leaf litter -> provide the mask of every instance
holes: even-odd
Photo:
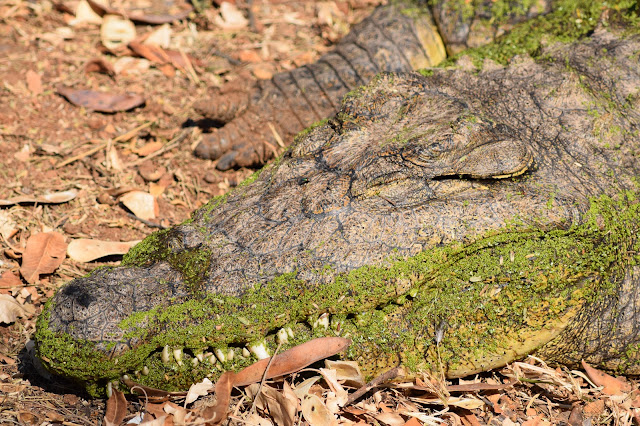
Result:
[[[89,272],[96,265],[116,265],[111,255],[87,263],[66,256],[68,249],[51,256],[43,249],[35,268],[20,275],[31,230],[60,233],[66,241],[86,240],[90,244],[123,243],[139,240],[154,230],[153,223],[136,220],[115,200],[131,190],[149,193],[157,204],[156,221],[172,225],[187,219],[191,210],[224,193],[251,174],[250,170],[218,172],[210,161],[194,158],[188,148],[199,142],[194,102],[210,98],[211,88],[263,78],[315,60],[354,23],[366,16],[379,0],[284,2],[277,0],[217,2],[215,8],[196,1],[197,13],[185,2],[173,2],[177,7],[164,10],[136,9],[136,5],[163,3],[115,1],[100,7],[95,1],[63,2],[12,0],[0,4],[0,34],[5,35],[0,66],[4,88],[0,100],[5,107],[0,110],[0,181],[0,288],[6,317],[15,321],[0,325],[0,423],[98,424],[106,419],[115,424],[124,411],[124,422],[146,421],[159,425],[195,421],[203,410],[215,403],[208,383],[196,384],[189,404],[185,404],[186,392],[167,394],[146,388],[147,396],[120,398],[113,416],[103,400],[87,400],[77,389],[55,378],[40,379],[33,371],[39,367],[19,358],[34,329],[35,315],[60,284]],[[330,424],[583,424],[639,424],[640,396],[637,383],[603,375],[549,367],[534,357],[498,371],[449,382],[427,375],[408,380],[395,371],[380,380],[364,384],[354,365],[347,367],[329,363],[267,380],[261,387],[256,383],[235,387],[229,377],[214,388],[228,391],[228,424],[292,424],[309,423],[301,404],[324,412],[323,418]],[[106,15],[118,15],[121,21],[133,21],[136,37],[132,42],[158,46],[159,63],[141,57],[128,45],[103,47],[101,29]],[[116,97],[126,92],[146,101],[130,110],[108,98],[97,103],[111,106],[106,115],[90,104],[80,109],[55,93],[59,86],[70,88],[70,96],[80,88]],[[69,199],[44,198],[40,194],[64,193],[74,191]]]

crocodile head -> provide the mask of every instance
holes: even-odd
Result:
[[[592,98],[563,66],[525,61],[511,68],[487,70],[477,75],[461,71],[438,71],[428,78],[415,74],[382,74],[367,86],[347,96],[338,115],[307,132],[281,158],[227,196],[212,200],[184,224],[152,235],[133,249],[120,267],[100,269],[61,288],[39,318],[36,338],[40,357],[51,370],[97,387],[126,373],[141,383],[167,389],[183,388],[205,376],[215,376],[225,369],[237,369],[271,353],[277,344],[292,345],[323,335],[343,335],[354,341],[346,356],[358,360],[369,375],[401,361],[412,370],[441,369],[453,377],[500,366],[537,349],[549,354],[551,360],[575,362],[587,353],[589,359],[614,367],[637,368],[635,355],[620,359],[637,337],[618,313],[634,308],[615,308],[608,300],[635,300],[635,270],[626,267],[638,251],[628,231],[637,228],[637,204],[618,195],[631,187],[632,174],[617,164],[616,153],[605,150],[590,135],[597,124],[581,105]],[[583,42],[584,59],[593,51],[600,55],[601,41]],[[566,49],[562,56],[581,51]],[[596,312],[601,320],[591,325]],[[576,345],[559,350],[569,341]]]

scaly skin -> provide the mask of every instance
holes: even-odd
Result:
[[[486,43],[516,22],[549,11],[551,0],[534,3],[530,0],[513,1],[509,3],[510,16],[493,16],[491,12],[504,7],[504,2],[478,1],[471,5],[459,0],[435,1],[433,7],[438,23],[438,30],[426,5],[416,1],[394,1],[390,5],[377,8],[372,14],[356,26],[335,47],[316,62],[293,70],[276,74],[272,79],[259,81],[234,81],[207,99],[198,103],[196,109],[205,116],[226,124],[203,137],[195,152],[198,157],[217,159],[216,167],[221,170],[237,167],[253,167],[262,165],[276,154],[282,145],[289,145],[296,134],[314,123],[336,113],[343,97],[346,93],[368,82],[378,73],[384,71],[397,72],[410,71],[437,65],[446,58],[444,40],[450,53],[455,53],[467,47],[474,47]]]
[[[419,74],[382,74],[366,87],[350,93],[336,117],[310,131],[277,161],[230,195],[211,201],[186,223],[151,236],[134,248],[121,267],[100,270],[66,285],[52,299],[39,319],[36,337],[39,356],[51,370],[86,383],[96,394],[105,383],[127,373],[144,384],[169,389],[183,388],[206,375],[216,376],[223,369],[239,369],[286,340],[285,347],[322,335],[343,335],[355,341],[345,356],[359,361],[369,376],[401,361],[412,371],[431,369],[455,377],[499,366],[534,351],[551,361],[571,365],[582,359],[630,374],[640,374],[637,302],[640,276],[637,235],[640,219],[637,197],[640,68],[638,64],[639,38],[599,29],[592,37],[570,45],[557,45],[541,52],[540,59],[516,58],[507,68],[488,61],[483,70],[441,69]],[[438,360],[434,337],[443,333]]]

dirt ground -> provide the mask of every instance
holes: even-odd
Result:
[[[104,35],[105,19],[78,11],[78,1],[0,0],[0,298],[0,367],[0,424],[101,424],[105,418],[106,400],[88,398],[77,386],[58,379],[40,377],[30,359],[30,338],[43,303],[64,283],[101,265],[116,265],[126,250],[95,241],[130,242],[139,240],[157,229],[179,223],[213,196],[223,194],[250,174],[251,170],[218,172],[213,161],[194,158],[192,151],[204,132],[214,125],[196,114],[193,104],[210,96],[210,90],[234,79],[269,78],[273,73],[313,61],[383,0],[309,1],[265,0],[238,0],[224,6],[206,1],[193,2],[200,8],[163,26],[136,22],[136,41],[150,34],[183,60],[148,61],[125,47],[109,46],[109,34]],[[384,386],[344,408],[330,409],[331,421],[388,424],[631,424],[639,406],[637,384],[611,378],[601,383],[578,372],[550,368],[533,359],[492,374],[455,383],[429,378],[392,387]],[[68,100],[85,88],[111,95],[127,92],[144,101],[140,106],[117,112],[97,112],[91,105],[79,106]],[[271,406],[258,407],[259,417],[242,416],[249,406],[238,392],[232,422],[254,424],[280,423]],[[127,420],[146,410],[144,401],[131,397],[126,408]],[[336,391],[326,378],[316,391],[326,404],[328,392]],[[38,247],[55,242],[59,247],[58,262]],[[177,15],[185,8],[178,0],[161,13]],[[111,6],[130,12],[129,3],[113,1]],[[155,424],[181,423],[175,415]],[[296,422],[308,421],[295,406]],[[71,241],[90,241],[72,249]],[[79,253],[90,253],[97,259],[84,259]],[[141,6],[154,1],[131,2]],[[83,95],[92,102],[97,95]],[[107,424],[114,420],[107,411]]]

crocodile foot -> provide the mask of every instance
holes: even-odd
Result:
[[[242,167],[255,167],[263,164],[292,142],[296,134],[313,124],[330,116],[336,112],[344,94],[366,83],[380,71],[402,72],[436,65],[446,57],[443,44],[427,9],[416,12],[409,5],[398,2],[391,5],[377,8],[371,15],[358,25],[331,51],[323,56],[316,62],[291,71],[276,74],[272,79],[248,83],[243,80],[231,83],[214,93],[214,102],[207,100],[196,105],[196,110],[204,116],[226,124],[203,137],[195,152],[198,157],[218,160],[216,167],[220,170]]]

